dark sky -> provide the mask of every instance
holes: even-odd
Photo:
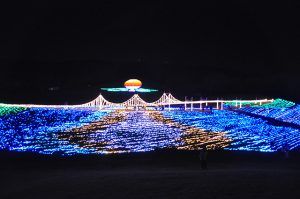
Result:
[[[94,4],[89,4],[84,1],[70,1],[66,3],[40,0],[32,3],[26,1],[14,2],[1,8],[1,30],[0,61],[1,67],[0,90],[0,101],[8,103],[65,103],[80,103],[96,97],[102,87],[122,87],[124,81],[130,78],[137,78],[143,81],[144,87],[153,88],[172,93],[181,100],[185,97],[234,98],[248,99],[257,97],[280,98],[300,102],[300,74],[298,70],[300,63],[300,14],[298,1],[268,1],[218,0],[200,1],[196,4],[172,1],[98,1]]]

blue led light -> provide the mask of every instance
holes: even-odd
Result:
[[[295,106],[288,108],[274,108],[254,107],[245,107],[240,110],[257,115],[264,116],[270,118],[274,118],[274,119],[282,121],[296,124],[300,125],[300,105],[295,105]]]
[[[287,143],[289,149],[294,149],[300,147],[300,132],[299,128],[294,128],[282,126],[276,126],[263,119],[247,116],[246,115],[230,111],[216,110],[212,112],[192,112],[184,111],[170,112],[166,111],[163,113],[165,117],[170,118],[183,124],[197,127],[202,129],[206,129],[212,131],[225,131],[230,138],[232,138],[233,142],[227,149],[234,150],[247,150],[271,152],[281,149]]]
[[[253,116],[249,116],[242,113],[228,110],[214,110],[210,112],[176,110],[174,107],[171,111],[107,111],[85,108],[29,108],[15,111],[7,110],[0,117],[0,149],[15,151],[28,151],[46,154],[58,153],[64,155],[121,153],[151,151],[157,149],[174,147],[179,149],[190,150],[196,149],[203,143],[217,142],[212,148],[224,148],[230,150],[240,150],[270,152],[279,150],[286,145],[290,150],[300,148],[300,128],[298,128],[300,117],[300,106],[296,105],[288,108],[246,107],[239,110],[249,113],[294,124],[294,125],[276,125],[267,120]]]
[[[33,108],[16,114],[6,115],[0,118],[0,148],[2,149],[20,151],[36,151],[40,153],[53,153],[56,151],[62,151],[67,152],[75,147],[78,153],[85,150],[82,148],[78,148],[65,141],[57,140],[57,134],[71,128],[79,127],[99,119],[109,112],[98,111],[94,110],[56,109]]]

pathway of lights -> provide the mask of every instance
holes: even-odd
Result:
[[[113,153],[136,152],[150,151],[159,148],[174,147],[180,144],[180,137],[182,133],[179,128],[170,127],[159,121],[152,119],[149,111],[116,111],[104,117],[99,121],[92,124],[84,126],[80,128],[72,129],[71,132],[66,133],[60,138],[70,140],[75,144],[81,145],[85,148],[91,148],[96,150],[95,153]]]
[[[271,152],[281,149],[285,144],[290,149],[300,148],[300,129],[282,126],[275,126],[265,120],[244,115],[239,113],[228,111],[215,110],[211,112],[183,111],[164,111],[163,114],[166,117],[186,125],[192,126],[214,132],[227,132],[227,136],[234,141],[226,149],[233,150],[247,150]]]
[[[112,153],[135,152],[140,152],[149,151],[161,148],[175,147],[179,149],[189,150],[198,149],[202,144],[207,144],[208,148],[211,149],[223,148],[229,144],[231,140],[226,137],[225,133],[219,132],[206,132],[200,129],[193,127],[185,126],[173,121],[165,119],[159,111],[116,111],[104,117],[99,121],[78,128],[72,129],[68,132],[59,135],[59,138],[69,141],[84,148],[94,149],[96,153]]]

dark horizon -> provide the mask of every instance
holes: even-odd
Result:
[[[299,49],[299,14],[297,8],[298,1],[268,3],[259,1],[229,1],[225,2],[217,0],[195,4],[182,4],[171,1],[149,2],[136,1],[132,2],[113,1],[109,2],[98,2],[94,5],[85,5],[80,2],[72,2],[72,7],[68,4],[36,1],[31,7],[23,1],[17,6],[7,4],[2,25],[1,37],[4,41],[0,48],[1,77],[0,82],[0,103],[22,103],[61,104],[66,102],[73,104],[89,101],[101,93],[109,98],[111,95],[100,90],[101,87],[122,87],[126,79],[137,78],[142,81],[144,87],[157,89],[161,92],[171,92],[180,99],[189,98],[222,98],[226,99],[281,98],[300,103],[298,66],[300,62]],[[144,98],[154,99],[157,95],[145,94]]]

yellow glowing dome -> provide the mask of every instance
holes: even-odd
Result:
[[[142,86],[142,82],[140,80],[136,79],[131,79],[127,80],[124,84],[124,86],[128,89],[130,90],[128,91],[134,91],[136,89],[140,88]]]

